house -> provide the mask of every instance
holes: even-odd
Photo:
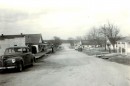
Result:
[[[42,45],[43,41],[41,34],[22,34],[22,33],[18,35],[6,35],[2,34],[0,37],[0,55],[4,54],[4,52],[7,47],[18,46],[26,46],[30,47],[30,48],[34,54],[35,53],[42,51],[42,47],[43,49]]]
[[[76,41],[75,44],[76,48],[80,47],[85,48],[89,48],[98,47],[100,46],[96,43],[89,40],[82,40],[80,41]]]
[[[117,41],[117,49],[116,47],[117,53],[128,55],[126,54],[130,54],[130,37],[125,37],[121,38],[121,39]]]
[[[113,50],[114,49],[112,44],[110,40],[107,38],[106,39],[106,49],[109,50]]]
[[[81,44],[83,48],[89,48],[98,47],[101,46],[96,43],[92,41],[88,40],[81,40]]]
[[[34,52],[34,54],[42,51],[44,47],[43,44],[43,39],[41,34],[25,34],[25,45],[31,48],[32,52],[33,54]]]
[[[109,53],[114,52],[116,52],[117,45],[117,41],[120,40],[120,37],[108,37],[110,38],[106,37],[106,43],[105,44],[106,50],[109,50]]]

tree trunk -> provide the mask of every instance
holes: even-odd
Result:
[[[115,44],[112,44],[113,48],[113,52],[115,52]]]
[[[109,45],[108,48],[109,46],[109,53],[111,53],[111,49]]]

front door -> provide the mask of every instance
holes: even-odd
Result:
[[[31,62],[31,58],[30,53],[28,48],[23,48],[23,53],[24,57],[23,55],[24,61],[24,65],[29,65]]]

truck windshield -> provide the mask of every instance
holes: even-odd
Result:
[[[22,48],[9,48],[5,50],[5,55],[14,54],[22,53]]]

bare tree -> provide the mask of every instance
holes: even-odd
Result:
[[[62,44],[62,41],[59,37],[55,36],[54,37],[54,46],[57,47]]]
[[[57,47],[62,44],[62,41],[59,37],[55,36],[54,35],[53,39],[48,41],[49,44],[52,45],[54,46],[52,47]]]
[[[83,40],[81,36],[77,36],[76,39],[78,41],[79,41]]]
[[[96,45],[98,45],[103,46],[104,42],[103,43],[104,37],[100,32],[100,29],[98,28],[93,27],[89,32],[87,35],[87,38],[88,40]]]
[[[103,33],[106,39],[107,37],[111,43],[113,47],[114,52],[115,51],[115,47],[116,41],[120,39],[120,33],[119,35],[120,31],[119,28],[116,26],[112,24],[108,23],[107,25],[103,24],[105,25],[100,27],[101,29],[101,33]],[[108,44],[108,45],[109,48],[110,44]],[[105,41],[106,45],[107,45],[107,43]]]
[[[86,34],[84,37],[83,35],[83,40],[88,40],[86,39],[88,38]]]
[[[74,40],[75,42],[74,38],[70,38],[72,37],[68,38],[68,42],[69,42],[71,46],[74,46]]]

